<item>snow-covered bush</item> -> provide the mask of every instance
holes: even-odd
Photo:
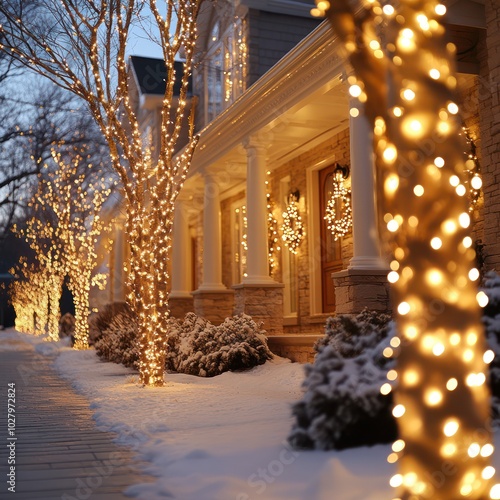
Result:
[[[59,337],[62,338],[68,337],[73,335],[75,328],[75,319],[72,314],[68,312],[61,317],[59,321]]]
[[[485,276],[484,286],[483,290],[487,295],[489,300],[487,305],[483,311],[483,322],[485,326],[487,340],[491,349],[495,352],[496,356],[490,366],[490,386],[492,391],[493,405],[493,416],[496,422],[500,421],[500,276],[491,270]]]
[[[306,378],[303,385],[305,392],[303,400],[294,404],[292,410],[296,420],[288,441],[297,448],[335,449],[393,441],[396,435],[396,424],[391,414],[392,396],[382,396],[379,389],[386,380],[387,371],[394,365],[394,360],[385,358],[382,353],[389,343],[394,331],[390,316],[372,311],[366,310],[356,316],[342,315],[328,319],[325,330],[325,337],[319,340],[315,347],[317,352],[314,364],[306,364]]]
[[[173,371],[207,377],[218,375],[226,371],[243,370],[262,364],[267,360],[272,358],[272,354],[268,348],[265,333],[253,320],[250,316],[242,315],[226,318],[222,325],[216,326],[192,313],[188,313],[183,320],[170,319],[168,347],[166,355],[166,368]]]
[[[137,321],[130,315],[123,312],[114,315],[109,324],[100,337],[94,344],[96,352],[100,357],[108,361],[122,364],[128,367],[132,367],[136,368],[139,358],[139,350],[138,345],[139,341],[138,326]]]
[[[129,306],[124,302],[114,302],[106,305],[96,313],[92,314],[89,320],[89,344],[94,345],[101,337],[104,331],[107,330],[110,325],[113,318],[118,314],[123,314],[132,317],[132,312]]]

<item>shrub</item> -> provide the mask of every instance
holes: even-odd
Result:
[[[112,320],[117,314],[121,314],[131,317],[134,315],[127,303],[123,302],[116,302],[107,304],[98,312],[92,315],[89,320],[89,344],[94,345],[96,341],[100,339],[104,331],[108,329]]]
[[[94,346],[98,356],[108,361],[122,364],[128,367],[137,368],[137,364],[139,360],[139,355],[138,342],[139,338],[137,321],[131,316],[124,313],[117,313],[111,320],[108,326],[102,333],[101,337],[96,341]]]
[[[72,314],[68,312],[61,317],[59,321],[59,337],[62,338],[73,336],[75,328],[75,319]]]
[[[197,316],[193,313],[188,313],[183,320],[170,319],[170,327],[168,349],[166,356],[166,369],[194,375],[210,377],[218,375],[226,371],[243,370],[262,364],[273,357],[267,346],[267,340],[264,332],[248,315],[242,315],[226,318],[221,325],[215,326],[208,321]]]
[[[380,386],[387,381],[386,374],[395,361],[385,358],[382,353],[389,343],[394,333],[390,316],[366,310],[354,317],[345,315],[328,318],[325,330],[325,337],[319,340],[315,347],[317,353],[314,364],[305,365],[306,376],[303,386],[305,391],[303,400],[294,404],[292,410],[295,420],[289,440],[295,448],[337,449],[393,441],[396,436],[396,424],[391,414],[392,397],[380,395]]]

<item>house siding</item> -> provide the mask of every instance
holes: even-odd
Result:
[[[250,9],[247,16],[248,22],[249,60],[248,87],[256,81],[287,53],[291,50],[313,30],[319,24],[319,20],[312,18],[305,18]]]

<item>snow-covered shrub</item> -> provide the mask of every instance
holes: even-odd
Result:
[[[112,302],[114,303],[107,304],[96,313],[92,314],[89,320],[89,344],[94,345],[96,341],[100,339],[103,333],[109,326],[113,318],[118,314],[123,314],[132,317],[132,312],[129,306],[124,302]]]
[[[272,358],[272,354],[268,348],[265,333],[253,320],[250,316],[242,315],[226,318],[222,325],[216,326],[192,313],[188,313],[183,320],[170,319],[168,349],[166,355],[166,368],[173,371],[195,375],[209,377],[218,375],[226,371],[243,370],[262,364],[267,360]]]
[[[489,271],[485,276],[484,286],[483,290],[487,295],[489,300],[487,305],[483,311],[483,322],[485,326],[487,341],[491,349],[495,352],[496,356],[490,366],[490,385],[492,393],[493,405],[493,416],[496,422],[500,421],[500,276],[493,271]]]
[[[62,338],[68,337],[73,335],[75,328],[75,319],[72,314],[68,312],[61,317],[59,321],[59,337]]]
[[[294,404],[292,410],[296,420],[288,441],[296,448],[336,449],[393,441],[396,435],[396,424],[391,414],[392,397],[380,395],[380,387],[387,381],[386,374],[395,362],[384,357],[382,351],[387,347],[394,332],[390,316],[372,311],[366,310],[356,316],[342,315],[328,319],[325,330],[325,337],[319,340],[315,346],[317,352],[314,363],[305,365],[306,377],[303,386],[305,391],[303,400]]]
[[[132,367],[136,368],[139,358],[139,351],[138,344],[139,338],[137,321],[130,315],[122,312],[114,315],[106,329],[102,333],[101,337],[95,342],[94,346],[97,354],[102,358],[108,361],[122,364],[128,367]]]

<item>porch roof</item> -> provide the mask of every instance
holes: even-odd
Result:
[[[283,58],[229,107],[201,131],[200,140],[195,152],[189,174],[182,194],[201,195],[202,187],[201,176],[208,168],[212,172],[223,171],[230,172],[230,176],[221,176],[221,194],[223,198],[246,178],[246,154],[243,144],[248,137],[256,135],[264,140],[268,147],[268,163],[270,171],[348,127],[348,98],[347,85],[342,82],[343,61],[339,54],[340,44],[326,20]]]

